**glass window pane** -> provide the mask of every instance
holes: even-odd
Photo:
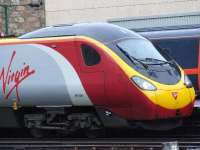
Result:
[[[80,47],[82,48],[82,52],[85,63],[87,66],[92,66],[98,64],[100,61],[100,56],[95,49],[88,45],[84,44]]]

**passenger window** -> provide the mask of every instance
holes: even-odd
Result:
[[[85,64],[88,66],[92,66],[98,64],[100,61],[100,56],[96,50],[90,46],[85,44],[81,45],[82,52]]]

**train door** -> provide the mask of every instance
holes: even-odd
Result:
[[[97,105],[98,106],[105,105],[105,99],[104,94],[105,96],[104,77],[104,71],[103,67],[104,63],[103,59],[103,55],[100,49],[94,45],[84,42],[77,42],[76,46],[78,47],[76,48],[79,62],[80,70],[80,77],[86,91],[93,104]]]
[[[189,76],[194,86],[196,91],[199,91],[200,87],[200,68],[199,45],[199,40],[196,38],[175,38],[171,39],[164,39],[154,40],[153,43],[160,46],[161,48],[165,48],[169,50],[170,51],[170,55],[173,57]]]

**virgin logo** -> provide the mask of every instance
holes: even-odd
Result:
[[[172,95],[175,100],[176,100],[178,96],[178,92],[172,92]]]
[[[25,63],[23,65],[21,69],[12,70],[12,64],[14,60],[16,55],[16,51],[13,51],[12,55],[6,66],[7,66],[6,70],[5,67],[2,67],[0,71],[0,79],[2,82],[2,90],[4,97],[4,99],[8,99],[11,94],[15,91],[16,92],[16,96],[18,101],[20,100],[19,91],[19,87],[22,82],[30,76],[35,73],[35,70],[32,69],[31,71],[30,66]]]

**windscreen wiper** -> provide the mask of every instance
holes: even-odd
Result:
[[[134,57],[129,55],[129,57],[135,61],[136,61],[142,65],[145,69],[148,69],[148,64],[143,63],[142,61]]]
[[[136,65],[135,61],[139,63],[146,69],[148,69],[148,65],[147,65],[140,60],[130,55],[129,54],[129,53],[124,50],[118,46],[117,46],[120,50],[120,51],[124,53],[126,57],[127,56],[129,59],[130,61],[131,59],[131,63],[132,62]]]
[[[169,64],[173,64],[173,61],[172,60],[168,61],[160,60],[161,59],[150,58],[146,58],[139,61],[153,61],[154,60],[162,62],[163,63],[144,63],[147,65],[160,65]]]

